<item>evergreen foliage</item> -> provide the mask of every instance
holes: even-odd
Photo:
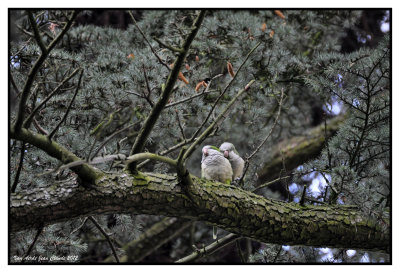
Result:
[[[307,204],[354,205],[367,216],[378,219],[379,224],[388,227],[387,219],[391,202],[390,159],[391,91],[391,41],[389,35],[384,36],[374,48],[363,48],[347,54],[341,53],[341,43],[349,29],[354,29],[362,14],[361,10],[282,10],[284,19],[272,10],[210,10],[206,16],[187,53],[180,71],[188,83],[178,76],[173,91],[145,143],[144,151],[178,159],[181,147],[190,145],[226,108],[232,99],[245,87],[246,91],[232,106],[225,117],[187,160],[184,165],[192,175],[200,176],[201,146],[208,144],[218,147],[224,141],[232,142],[245,161],[256,150],[249,162],[241,187],[250,192],[267,181],[260,181],[257,174],[265,163],[272,160],[273,151],[286,148],[280,146],[283,140],[306,135],[314,126],[328,122],[334,114],[330,110],[334,104],[342,105],[341,113],[348,117],[335,136],[325,141],[325,147],[318,157],[293,170],[285,168],[285,158],[281,157],[283,170],[275,177],[291,176],[283,182],[286,191],[285,196],[266,187],[256,192],[267,198],[302,203],[303,190],[289,191],[289,184],[299,188],[306,184]],[[179,50],[193,28],[192,24],[199,13],[193,10],[144,10],[124,29],[81,24],[74,24],[48,54],[35,76],[23,109],[25,120],[37,106],[42,105],[24,127],[36,133],[49,135],[58,125],[68,110],[68,115],[51,139],[82,159],[89,161],[96,157],[120,154],[128,157],[146,119],[163,92]],[[60,33],[72,14],[70,10],[51,10],[31,11],[36,25],[32,25],[25,10],[10,10],[11,26],[9,58],[10,102],[17,109],[10,111],[10,127],[13,131],[19,115],[18,106],[31,69],[43,53],[35,31],[35,26],[45,47]],[[29,255],[52,257],[71,256],[79,258],[52,262],[101,262],[113,254],[109,241],[90,220],[84,217],[46,226],[39,235]],[[232,251],[208,255],[200,261],[241,263],[240,255],[246,255],[245,262],[258,263],[359,262],[366,254],[372,262],[391,262],[387,253],[357,251],[356,255],[348,255],[345,249],[333,249],[329,258],[322,248],[299,246],[289,248],[241,239]],[[56,170],[64,164],[41,149],[12,137],[10,141],[10,189],[17,194],[66,181],[80,181],[71,169]],[[147,229],[164,217],[148,215],[108,214],[94,217],[108,235],[119,257],[126,255],[123,246],[141,235]],[[152,254],[144,262],[171,263],[193,252],[192,244],[200,248],[211,242],[210,226],[196,222],[191,229],[162,247],[159,256]],[[37,227],[28,230],[10,233],[10,263],[18,262],[12,258],[25,256],[37,233]],[[137,165],[138,171],[152,173],[176,173],[175,168],[160,161],[148,160]],[[105,174],[122,173],[126,163],[118,159],[103,162],[95,166]],[[310,188],[313,178],[321,179],[320,195],[314,196]],[[228,73],[227,62],[232,64],[235,77]],[[93,11],[81,11],[78,16],[90,16]],[[209,84],[196,91],[196,86],[203,81]],[[246,85],[253,80],[254,84],[247,90]]]

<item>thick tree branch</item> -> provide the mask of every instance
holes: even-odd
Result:
[[[34,190],[11,195],[10,220],[10,231],[17,231],[38,226],[40,223],[49,224],[86,216],[108,213],[156,214],[202,221],[239,235],[268,243],[291,245],[306,245],[320,247],[355,248],[390,251],[390,230],[384,223],[364,216],[354,206],[301,206],[295,203],[287,203],[276,200],[270,200],[230,185],[198,179],[192,176],[193,183],[182,189],[176,176],[140,173],[133,175],[123,174],[105,175],[98,179],[94,187],[85,189],[76,183],[66,182]],[[190,192],[190,199],[185,192]]]
[[[326,133],[324,124],[312,129],[304,136],[294,137],[278,145],[273,155],[271,160],[266,163],[258,173],[259,178],[258,180],[260,185],[266,181],[272,180],[278,177],[282,167],[281,150],[285,157],[285,166],[288,171],[293,169],[319,155],[322,150],[325,146],[325,137],[332,137],[347,118],[346,114],[332,119],[327,122]]]
[[[22,128],[18,133],[11,127],[10,134],[10,138],[16,139],[33,145],[47,153],[48,155],[53,157],[59,160],[63,163],[66,164],[70,163],[74,161],[80,161],[81,159],[67,149],[56,142],[48,139],[46,135],[36,134],[29,130]],[[83,183],[92,184],[98,177],[102,175],[99,170],[87,164],[84,164],[70,168],[81,178]]]

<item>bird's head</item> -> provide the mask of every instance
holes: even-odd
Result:
[[[233,152],[238,155],[238,154],[233,144],[228,142],[224,142],[223,145],[222,143],[219,149],[224,155],[224,157],[229,158],[229,154]]]
[[[202,148],[202,163],[204,159],[208,156],[216,153],[220,153],[220,150],[216,147],[211,145],[207,145]]]

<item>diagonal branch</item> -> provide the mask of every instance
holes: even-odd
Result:
[[[236,77],[253,52],[256,50],[261,43],[260,41],[255,47],[253,47],[247,55],[242,63],[239,67],[237,71],[232,78],[230,82],[229,82],[221,93],[215,101],[208,114],[206,118],[196,131],[193,136],[192,138],[195,138],[200,132],[209,119],[211,115],[221,99],[232,84],[236,78]],[[210,85],[209,83],[208,87]]]
[[[58,42],[70,28],[78,12],[74,11],[67,23],[63,29],[59,34],[50,44],[45,51],[41,53],[40,57],[38,58],[29,72],[28,76],[23,88],[19,104],[19,107],[16,121],[14,125],[16,133],[21,130],[24,118],[25,112],[25,106],[33,83],[36,75],[42,65],[47,58],[50,52]]]
[[[47,136],[39,134],[34,133],[29,130],[23,128],[18,132],[11,128],[10,129],[10,138],[26,142],[37,147],[45,152],[50,156],[55,158],[59,160],[64,164],[70,163],[74,161],[80,161],[81,159],[67,149],[56,142],[49,140]],[[78,166],[71,168],[80,178],[84,184],[87,183],[91,184],[99,177],[103,174],[97,169],[87,164],[83,164]]]
[[[168,70],[169,72],[170,70],[170,68],[168,64],[164,62],[151,45],[151,44],[137,23],[131,11],[128,11],[128,12],[136,27],[139,31],[150,48],[153,53],[161,64],[165,66]]]
[[[56,87],[46,98],[42,100],[40,104],[36,106],[25,121],[24,120],[23,126],[24,128],[28,128],[32,120],[36,114],[42,107],[42,106],[50,100],[60,89],[64,84],[70,80],[79,72],[80,68],[77,68]]]
[[[187,159],[194,151],[196,147],[197,146],[203,142],[211,133],[216,125],[223,121],[226,117],[225,115],[231,107],[242,94],[247,91],[250,87],[255,81],[256,80],[251,80],[246,86],[246,87],[239,91],[237,95],[233,98],[232,99],[225,108],[214,121],[191,145],[183,156],[183,160]]]
[[[75,92],[72,99],[71,100],[69,106],[68,106],[66,111],[63,117],[51,133],[49,134],[48,138],[51,139],[58,130],[61,125],[65,120],[67,116],[68,115],[74,101],[79,90],[81,84],[81,80],[83,75],[83,70],[82,68],[81,72]]]
[[[115,259],[118,264],[120,262],[114,246],[109,236],[100,225],[93,216],[89,216],[88,219],[92,221],[92,222],[102,234],[106,239],[109,244]]]
[[[167,103],[169,98],[173,91],[173,88],[177,79],[180,69],[189,50],[190,46],[196,35],[200,27],[205,15],[205,10],[202,10],[199,14],[195,21],[193,25],[194,26],[191,32],[188,36],[183,45],[183,52],[179,54],[174,63],[173,68],[170,73],[166,83],[165,88],[162,93],[160,98],[154,106],[151,111],[149,115],[145,121],[133,146],[130,154],[132,155],[138,153],[142,151],[147,139],[151,132],[163,109]],[[135,172],[136,167],[135,164],[129,164],[128,168],[131,172]]]

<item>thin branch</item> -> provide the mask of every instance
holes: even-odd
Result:
[[[84,226],[88,219],[88,217],[84,217],[86,218],[82,221],[81,225],[80,225],[70,233],[71,235],[79,230]]]
[[[251,191],[254,192],[260,189],[273,184],[280,181],[284,179],[290,178],[290,176],[283,176],[285,177],[280,177],[271,181],[265,183],[257,187],[253,190]]]
[[[71,100],[69,105],[63,117],[54,129],[48,136],[49,139],[51,139],[58,130],[61,125],[65,120],[67,116],[68,115],[74,101],[77,95],[81,84],[81,80],[83,75],[83,69],[82,69],[80,74],[77,86],[74,94],[72,99]]]
[[[277,253],[274,258],[273,263],[276,263],[276,261],[282,250],[282,245],[281,245],[278,252]]]
[[[103,235],[105,237],[109,244],[115,259],[118,264],[120,262],[117,254],[113,244],[109,236],[99,224],[93,216],[89,216],[88,219],[92,221],[92,222],[98,229]]]
[[[177,162],[174,160],[170,158],[155,154],[145,152],[147,153],[139,153],[128,157],[126,163],[127,165],[133,162],[134,162],[145,159],[150,159],[160,161],[168,164],[176,168],[177,168]]]
[[[175,263],[186,263],[193,262],[203,257],[207,256],[224,247],[232,243],[242,237],[239,235],[234,234],[230,234],[221,239],[219,240],[218,240],[206,247],[201,249],[197,249],[196,251],[189,255],[176,261]]]
[[[221,122],[225,119],[225,115],[231,107],[242,94],[247,91],[250,87],[255,81],[256,80],[251,80],[243,89],[239,91],[237,95],[233,98],[232,99],[225,108],[214,121],[214,122],[210,124],[206,130],[196,139],[188,149],[183,157],[183,160],[187,159],[194,151],[197,145],[198,145],[204,141],[210,134],[216,125],[220,122]]]
[[[246,260],[241,249],[240,244],[240,240],[236,240],[236,246],[238,250],[239,255],[242,263],[246,263]]]
[[[44,226],[45,225],[40,225],[37,230],[36,234],[33,241],[32,242],[24,256],[23,255],[22,261],[24,261],[26,257],[28,257],[33,249],[33,248],[37,241],[39,237],[43,230]]]
[[[158,153],[158,154],[163,156],[168,154],[182,147],[187,144],[189,144],[198,139],[196,138],[195,137],[192,141],[192,137],[190,140],[183,141],[165,150]],[[138,168],[140,168],[151,161],[148,159],[137,165]],[[215,130],[208,136],[215,136],[217,132],[217,130]]]
[[[25,142],[22,142],[22,145],[20,153],[20,158],[19,162],[18,167],[14,181],[11,187],[11,192],[14,193],[19,182],[19,179],[23,164],[23,162],[25,151]]]
[[[146,37],[145,35],[137,23],[131,11],[128,11],[128,12],[136,27],[139,31],[150,48],[153,53],[161,64],[165,66],[168,70],[169,71],[171,70],[168,64],[164,62],[156,52],[152,46],[151,45],[149,41]]]
[[[149,83],[145,67],[143,64],[144,77],[145,77],[146,86],[148,91],[148,94],[143,97],[146,99],[146,100],[150,105],[152,108],[154,105],[155,104],[151,101],[150,97],[151,93],[151,89]]]
[[[20,91],[18,87],[15,82],[10,69],[9,70],[9,78],[11,82],[11,83],[15,90],[17,94],[17,96],[19,96],[21,92]]]
[[[179,117],[179,114],[176,110],[175,114],[176,112],[176,117],[178,124],[182,137],[184,140],[185,142],[186,140],[187,139],[185,134],[184,131],[184,130]]]
[[[208,91],[210,87],[211,82],[215,79],[222,76],[224,74],[219,74],[215,76],[209,81],[209,82],[206,88],[201,92],[197,94],[192,96],[166,105],[165,108],[167,108],[175,106],[182,103],[186,102],[203,95],[206,94],[214,92],[217,92],[215,91]],[[197,136],[195,135],[194,134],[192,138],[194,138]]]
[[[264,139],[258,146],[247,158],[247,160],[251,160],[252,157],[257,153],[258,153],[261,148],[269,138],[271,136],[272,132],[275,127],[280,116],[282,105],[283,100],[284,96],[283,87],[281,90],[281,97],[279,103],[278,113],[277,114],[274,122],[268,134]]]
[[[128,125],[128,126],[117,131],[112,134],[99,145],[99,146],[90,158],[90,160],[94,160],[93,159],[100,151],[104,146],[116,136],[121,133],[131,128],[137,124],[135,122],[134,124]]]
[[[42,127],[40,125],[36,119],[37,118],[33,118],[34,125],[38,131],[40,133],[44,135],[48,135],[48,131],[46,130]]]
[[[193,136],[193,138],[197,137],[201,130],[208,121],[210,117],[217,105],[219,101],[224,95],[228,89],[232,84],[238,74],[250,56],[257,48],[261,43],[260,41],[254,48],[250,50],[245,59],[242,63],[233,77],[230,81],[226,86],[219,96],[215,101],[208,114],[206,118],[196,131]]]
[[[208,91],[208,92],[205,90],[197,94],[187,98],[174,102],[171,103],[166,105],[165,108],[169,108],[186,102],[194,99],[203,95],[215,92],[217,91]]]
[[[163,42],[159,39],[155,37],[152,38],[155,40],[158,44],[159,42],[159,45],[168,49],[174,52],[181,53],[183,53],[183,50],[181,48],[177,48],[167,44]]]
[[[42,107],[42,106],[50,100],[60,89],[63,85],[71,79],[79,72],[80,68],[77,68],[54,89],[40,104],[36,106],[25,121],[24,120],[23,126],[24,128],[28,128],[33,118],[36,114]]]
[[[258,153],[261,148],[269,138],[271,135],[275,127],[280,116],[282,106],[283,102],[284,95],[283,88],[281,90],[281,97],[278,106],[278,112],[276,116],[275,120],[269,132],[265,138],[264,139],[250,155],[250,156],[247,157],[245,161],[245,168],[239,180],[239,185],[241,185],[249,167],[250,163],[249,163],[253,156],[257,153]]]
[[[34,17],[33,16],[32,12],[29,9],[27,12],[30,23],[33,30],[35,39],[40,48],[43,53],[46,53],[47,51],[47,49],[41,37],[39,32],[38,25],[37,25]]]

